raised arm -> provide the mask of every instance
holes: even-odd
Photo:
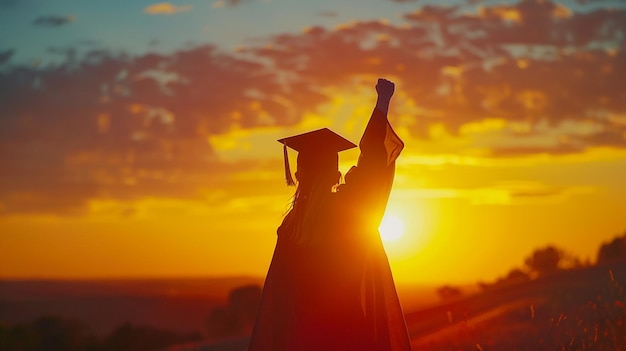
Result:
[[[345,195],[356,211],[360,213],[358,217],[363,216],[375,222],[380,222],[384,213],[393,181],[395,169],[395,161],[404,146],[403,142],[394,132],[387,118],[389,103],[395,88],[393,83],[384,79],[379,79],[376,87],[378,98],[359,145],[361,152],[357,165],[351,168],[346,175]]]
[[[392,164],[398,156],[404,145],[398,136],[396,135],[388,121],[387,116],[390,101],[396,87],[393,82],[380,78],[377,83],[376,88],[378,95],[376,104],[359,145],[361,150],[361,153],[358,164],[359,167],[376,168],[383,168]]]

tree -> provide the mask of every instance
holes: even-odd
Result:
[[[504,278],[507,283],[520,283],[528,281],[530,279],[529,275],[525,272],[518,268],[513,268],[508,274],[508,275]]]
[[[447,285],[445,285],[437,289],[437,293],[441,299],[445,300],[449,300],[458,298],[462,296],[462,292],[461,289],[453,286]]]
[[[600,248],[597,255],[597,263],[600,264],[623,261],[626,261],[626,231],[623,236],[614,238],[613,240],[607,243],[603,243]]]
[[[63,318],[55,316],[43,316],[32,322],[10,326],[0,326],[0,350],[5,351],[37,351],[41,350],[52,351],[99,351],[99,346],[97,338],[92,334],[90,328],[85,324],[76,320]]]
[[[549,246],[535,250],[530,256],[525,259],[525,264],[533,275],[542,276],[559,271],[559,265],[565,256],[564,252],[560,249],[550,244]]]
[[[262,290],[258,285],[250,285],[234,289],[229,295],[229,307],[232,312],[239,322],[241,329],[245,332],[251,332],[256,318],[257,311],[261,296]]]
[[[213,339],[217,338],[230,337],[245,334],[251,332],[255,319],[261,295],[261,287],[254,285],[250,285],[237,288],[231,291],[228,298],[228,304],[225,306],[219,306],[213,309],[207,319],[207,324],[209,337]]]
[[[198,341],[202,339],[201,335],[196,333],[182,334],[175,332],[146,326],[135,325],[128,323],[119,326],[109,334],[103,342],[103,350],[108,351],[121,351],[125,350],[140,351],[148,351],[162,349],[174,345],[186,342]]]

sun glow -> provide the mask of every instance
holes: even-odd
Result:
[[[385,242],[393,242],[397,241],[402,238],[405,230],[405,226],[403,221],[397,216],[392,214],[389,214],[384,216],[379,227],[379,231],[382,239]]]

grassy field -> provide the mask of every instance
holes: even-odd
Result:
[[[471,297],[406,315],[411,334],[415,350],[609,350],[626,350],[626,324],[625,295],[622,283],[626,281],[626,264],[619,264],[611,266],[601,266],[561,272],[524,283],[490,288]]]

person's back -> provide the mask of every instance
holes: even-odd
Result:
[[[278,240],[266,281],[254,331],[250,343],[249,351],[273,350],[410,350],[410,342],[385,252],[377,228],[384,212],[393,180],[395,161],[404,145],[390,127],[386,117],[389,102],[394,90],[393,83],[380,79],[376,87],[379,97],[360,144],[361,154],[358,164],[347,173],[345,183],[332,192],[340,178],[337,153],[355,145],[326,129],[279,140],[286,146],[298,150],[297,188],[292,208],[278,229]],[[290,184],[291,173],[286,166],[287,179]]]

